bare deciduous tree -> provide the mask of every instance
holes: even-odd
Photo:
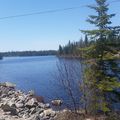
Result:
[[[65,89],[64,90],[66,93],[70,102],[68,106],[70,108],[76,112],[79,108],[81,103],[80,98],[81,94],[80,89],[81,73],[82,75],[81,70],[81,65],[79,61],[80,60],[71,59],[73,60],[67,59],[62,59],[64,58],[60,59],[57,65],[58,70],[57,81],[58,79],[61,86],[61,89]]]

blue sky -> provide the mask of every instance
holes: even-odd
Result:
[[[11,51],[32,50],[41,50],[58,49],[58,44],[65,45],[69,40],[74,41],[78,41],[81,37],[82,35],[79,30],[82,29],[91,29],[92,27],[90,24],[85,21],[88,15],[93,14],[94,14],[94,11],[86,7],[81,7],[80,9],[65,11],[58,12],[54,13],[35,15],[31,16],[8,19],[6,19],[0,20],[0,51]],[[4,17],[6,16],[23,14],[36,12],[50,10],[58,9],[62,9],[72,7],[77,7],[85,5],[94,4],[94,0],[0,0],[0,17]],[[120,25],[120,2],[118,2],[110,4],[110,12],[115,13],[117,13],[116,17],[112,19],[114,25]],[[114,1],[112,0],[108,0],[108,2]]]

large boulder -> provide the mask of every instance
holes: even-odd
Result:
[[[52,100],[51,102],[53,106],[61,106],[63,102],[61,101],[63,100]]]
[[[48,110],[44,110],[44,112],[43,112],[45,116],[47,116],[54,117],[56,114],[56,112],[51,109],[46,109]]]
[[[30,96],[34,96],[35,92],[32,90],[28,92],[29,97]]]
[[[41,108],[45,109],[50,108],[50,104],[49,103],[45,104],[41,103],[38,103],[38,106]]]
[[[9,82],[5,82],[5,85],[6,87],[10,87],[13,88],[17,86],[14,84]]]
[[[24,104],[20,102],[19,102],[15,104],[17,108],[23,108],[24,106]]]
[[[26,96],[24,95],[20,95],[19,97],[18,95],[18,100],[22,102],[24,102],[26,100]]]
[[[15,102],[16,101],[10,100],[6,103],[11,107],[16,107]]]
[[[17,115],[17,111],[16,108],[12,107],[7,104],[2,104],[1,107],[4,112],[10,112],[12,116],[13,115]]]
[[[35,98],[33,98],[29,100],[28,101],[25,105],[26,106],[30,108],[35,107],[38,102],[37,101]]]
[[[3,86],[13,88],[17,87],[16,86],[15,84],[9,82],[5,82],[4,84],[3,82]]]

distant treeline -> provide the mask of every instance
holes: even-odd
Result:
[[[1,52],[0,55],[4,57],[8,57],[17,56],[43,56],[52,55],[56,55],[57,53],[57,51],[55,50],[46,50],[42,51],[18,51],[12,52],[14,51],[10,52]]]
[[[68,44],[67,44],[64,46],[59,45],[58,55],[60,56],[67,57],[81,57],[81,53],[82,55],[81,50],[82,49],[86,48],[97,43],[97,41],[91,38],[86,35],[85,36],[85,37],[80,39],[80,40],[76,42],[72,42],[69,40]],[[119,51],[120,51],[120,46],[119,48],[120,42],[120,35],[109,35],[108,37],[107,35],[106,42],[109,44],[115,45],[115,46],[114,50]],[[114,43],[114,44],[111,42],[113,39]]]
[[[93,43],[95,41],[89,41],[87,35],[86,35],[84,39],[82,37],[79,41],[75,42],[72,42],[69,40],[68,44],[67,44],[64,46],[59,45],[59,47],[58,54],[64,56],[79,56],[80,54],[80,53],[79,49],[82,48],[83,48]]]

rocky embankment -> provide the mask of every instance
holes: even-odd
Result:
[[[40,98],[35,97],[32,92],[26,93],[19,91],[21,90],[16,90],[14,85],[10,83],[3,83],[5,84],[0,84],[0,120],[54,120],[57,114],[57,112],[53,110],[50,106],[50,104],[47,104],[40,102]]]
[[[28,92],[27,94],[19,90],[17,90],[15,89],[15,85],[11,83],[5,82],[7,83],[4,83],[0,84],[0,120],[96,120],[109,120],[110,116],[108,119],[104,119],[108,117],[106,116],[98,116],[97,119],[92,116],[85,116],[84,112],[80,111],[79,110],[78,114],[77,114],[73,112],[68,110],[54,111],[51,107],[49,103],[45,104],[43,98],[39,96],[35,96],[33,91]],[[60,100],[55,100],[51,101],[52,106],[53,105],[58,106],[62,104],[62,101]],[[114,120],[120,120],[119,114],[118,114],[113,118],[117,118]],[[112,118],[111,120],[113,120]]]

